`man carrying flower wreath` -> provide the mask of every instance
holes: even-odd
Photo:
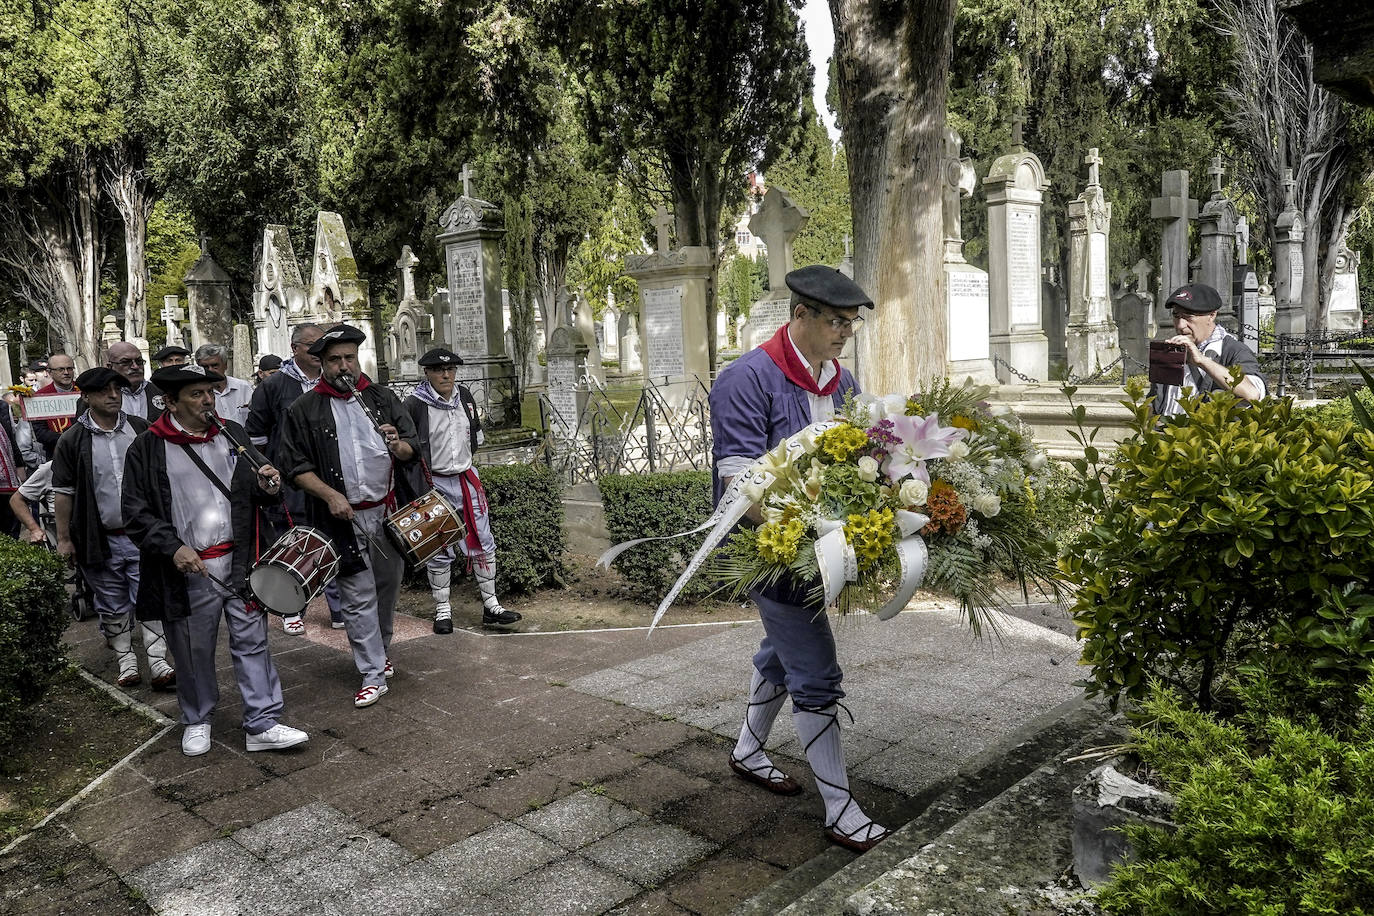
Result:
[[[731,478],[745,471],[762,455],[809,424],[833,419],[848,394],[859,394],[854,378],[836,359],[862,320],[860,308],[873,309],[873,302],[856,283],[833,268],[812,265],[790,272],[785,279],[791,295],[791,319],[769,341],[739,358],[722,372],[710,394],[716,498],[720,497]],[[802,791],[797,782],[773,766],[763,749],[775,719],[789,693],[793,701],[794,723],[825,805],[825,834],[833,843],[864,852],[891,832],[866,816],[850,793],[838,716],[842,675],[824,605],[808,598],[814,583],[798,583],[785,576],[771,586],[752,591],[766,633],[756,654],[745,717],[729,766],[741,778],[778,794],[793,795]],[[756,506],[747,516],[757,524],[763,521]]]

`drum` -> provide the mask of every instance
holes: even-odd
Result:
[[[444,549],[464,537],[466,533],[461,517],[446,496],[436,488],[389,516],[385,523],[387,532],[416,567],[422,566]]]
[[[250,573],[249,580],[253,594],[266,609],[281,616],[292,616],[302,613],[308,604],[336,575],[339,563],[338,555],[331,541],[317,529],[302,526],[289,529],[261,557]]]

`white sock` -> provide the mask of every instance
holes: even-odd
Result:
[[[732,758],[750,771],[773,781],[781,781],[786,775],[774,767],[763,750],[778,712],[788,697],[786,690],[769,682],[755,669],[752,674],[749,695],[749,700],[741,730]]]
[[[850,792],[842,741],[836,706],[832,705],[822,712],[799,710],[793,712],[794,723],[817,781],[817,788],[825,803],[827,829],[832,828],[856,841],[863,842],[883,835],[887,830],[866,816]]]

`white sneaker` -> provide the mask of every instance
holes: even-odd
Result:
[[[383,695],[388,692],[388,687],[385,684],[381,685],[366,685],[361,688],[355,696],[355,707],[362,708],[372,705]]]
[[[309,736],[306,732],[278,723],[263,733],[246,735],[246,750],[250,752],[265,750],[280,750],[296,746],[309,740]]]
[[[302,617],[298,615],[283,618],[283,628],[286,633],[292,635],[304,635],[306,629]]]
[[[206,754],[210,750],[211,742],[211,727],[209,723],[190,725],[185,728],[182,739],[182,749],[184,755],[193,757]]]
[[[388,658],[385,663],[383,674],[386,679],[390,679],[395,675],[395,670],[389,658]]]

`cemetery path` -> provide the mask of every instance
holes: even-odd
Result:
[[[227,652],[220,647],[221,702],[209,755],[183,757],[176,727],[124,763],[99,788],[0,860],[4,905],[14,912],[142,912],[200,914],[726,913],[828,848],[821,834],[821,806],[788,717],[781,715],[770,743],[775,761],[807,786],[805,795],[776,797],[733,778],[725,763],[738,726],[760,625],[754,621],[642,631],[433,635],[422,621],[404,617],[392,651],[397,673],[381,703],[359,711],[350,702],[359,677],[320,609],[312,609],[305,640],[272,629],[272,648],[285,688],[285,723],[308,730],[310,743],[290,752],[246,754],[237,724],[240,708]],[[873,817],[895,826],[914,817],[959,765],[1035,716],[1077,695],[1073,639],[1038,623],[1042,607],[1006,619],[1001,640],[974,641],[953,611],[924,607],[884,623],[864,615],[834,621],[854,722],[845,737],[856,794]],[[67,635],[73,659],[107,682],[116,675],[92,620],[74,624]],[[175,719],[175,698],[135,688],[136,697]],[[68,865],[44,868],[59,853]]]

